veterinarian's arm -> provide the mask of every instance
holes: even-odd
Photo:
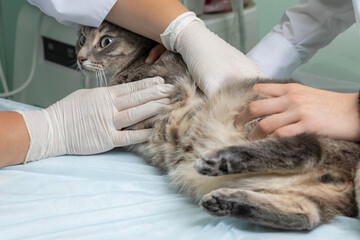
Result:
[[[19,164],[24,162],[26,154],[30,144],[30,140],[26,126],[25,122],[20,114],[16,112],[0,112],[0,167]]]
[[[271,32],[264,37],[247,55],[256,62],[259,67],[263,71],[270,77],[279,79],[288,78],[297,67],[306,62],[321,48],[327,45],[339,34],[355,23],[353,4],[353,0],[332,1],[310,0],[303,0],[297,5],[287,9],[280,23],[273,28]]]
[[[122,130],[124,128],[151,117],[157,114],[161,107],[171,102],[167,97],[171,95],[174,86],[163,84],[164,80],[160,78],[151,78],[135,82],[105,88],[85,89],[76,91],[48,108],[40,111],[28,111],[4,112],[0,116],[0,167],[36,160],[48,157],[69,154],[84,155],[105,152],[115,147],[129,145],[147,141],[153,129],[144,129],[132,131]]]
[[[117,0],[117,1],[107,16],[106,20],[137,33],[152,39],[161,43],[160,35],[173,20],[182,13],[190,11],[182,5],[178,0]]]
[[[358,142],[360,139],[360,121],[358,101],[359,94],[355,93],[339,93],[321,90],[297,84],[259,84],[254,86],[254,91],[272,96],[273,98],[252,102],[237,118],[237,123],[242,125],[254,119],[270,115],[272,115],[260,121],[248,136],[249,140],[255,140],[263,138],[269,135],[273,137],[284,137],[291,136],[305,132],[325,135],[335,139],[339,139]]]

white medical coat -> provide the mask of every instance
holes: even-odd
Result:
[[[59,22],[63,24],[72,26],[77,25],[85,25],[94,27],[98,27],[102,22],[116,2],[118,0],[26,0],[31,4],[36,6],[42,11],[46,14],[55,18]]]
[[[300,0],[299,4],[286,10],[281,22],[273,28],[271,32],[264,37],[247,55],[257,63],[257,64],[268,76],[276,78],[287,78],[300,65],[306,62],[321,48],[327,45],[339,34],[347,29],[356,22],[357,22],[359,32],[360,20],[359,16],[360,10],[360,0]]]
[[[308,60],[321,48],[328,44],[340,33],[344,31],[356,22],[360,25],[360,0],[300,0],[299,4],[287,10],[284,15],[280,23],[273,28],[271,32],[264,37],[248,54],[268,76],[278,78],[283,78],[287,77],[300,65]],[[45,13],[55,18],[61,23],[69,25],[79,24],[98,27],[116,2],[116,0],[28,0],[28,2],[38,7]]]

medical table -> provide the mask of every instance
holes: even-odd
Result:
[[[337,217],[332,223],[321,226],[310,232],[283,231],[249,223],[238,219],[226,217],[218,218],[209,215],[202,211],[198,205],[175,191],[169,183],[169,179],[165,173],[147,164],[142,158],[121,149],[117,149],[106,153],[90,156],[64,156],[45,159],[23,165],[0,168],[0,240],[17,239],[25,240],[32,239],[84,239],[88,240],[97,239],[105,240],[118,239],[155,239],[159,240],[194,239],[210,239],[283,240],[340,240],[360,240],[360,220],[343,217]],[[0,111],[37,109],[34,107],[6,100],[0,98]]]

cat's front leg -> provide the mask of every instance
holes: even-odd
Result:
[[[198,161],[196,163],[194,167],[200,174],[214,176],[247,172],[270,172],[295,171],[300,172],[308,170],[315,166],[321,158],[321,146],[315,135],[302,134],[290,138],[274,139],[266,139],[254,142],[244,142],[244,144],[237,146],[233,146],[206,154]]]

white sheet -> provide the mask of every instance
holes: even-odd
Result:
[[[166,174],[155,168],[150,166],[142,159],[130,153],[124,152],[118,149],[107,153],[91,156],[65,156],[46,159],[27,164],[0,169],[0,240],[15,239],[84,239],[88,240],[95,239],[107,240],[116,239],[164,239],[168,240],[183,239],[208,239],[285,240],[318,240],[322,239],[331,240],[360,240],[360,220],[341,217],[337,217],[333,223],[321,226],[311,232],[293,232],[271,229],[232,218],[217,218],[207,215],[195,204],[176,192],[169,184]],[[5,100],[0,98],[0,110],[27,109],[32,109],[32,107]]]

